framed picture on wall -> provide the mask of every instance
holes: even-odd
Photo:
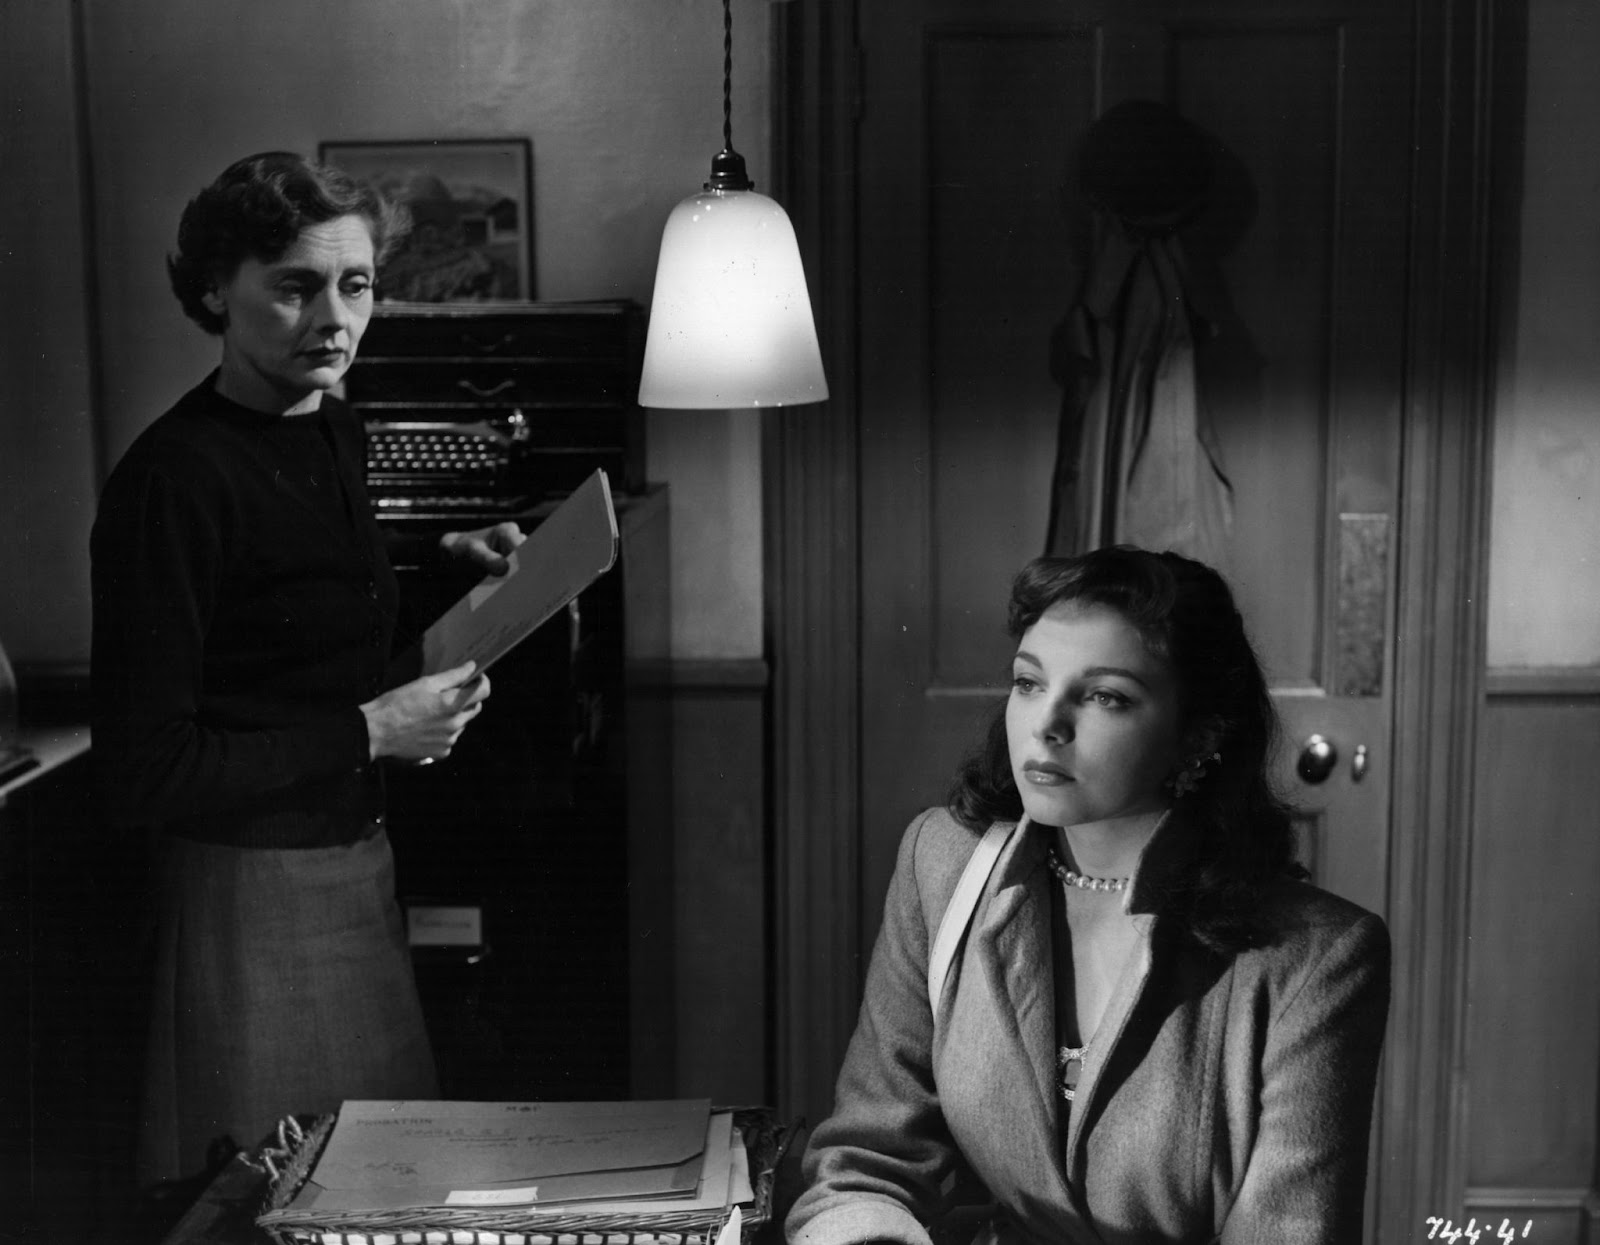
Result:
[[[488,140],[440,140],[369,142],[329,141],[319,145],[319,159],[371,183],[407,207],[413,220],[411,232],[378,270],[377,297],[380,301],[473,302],[534,299],[531,145],[527,138]]]

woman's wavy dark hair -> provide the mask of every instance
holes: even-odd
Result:
[[[170,283],[186,314],[210,334],[221,334],[226,320],[205,306],[204,296],[233,275],[242,261],[251,257],[268,264],[282,256],[306,227],[351,215],[361,216],[371,228],[375,261],[380,264],[411,227],[405,208],[388,200],[374,188],[331,166],[317,164],[291,152],[264,152],[237,160],[187,204],[180,221],[176,253],[167,259]]]
[[[1305,877],[1305,870],[1293,860],[1292,809],[1274,792],[1268,767],[1279,724],[1264,677],[1227,584],[1218,573],[1202,563],[1171,553],[1116,546],[1073,557],[1042,557],[1026,565],[1013,582],[1008,619],[1009,635],[1018,640],[1050,607],[1067,602],[1113,608],[1139,630],[1151,651],[1169,662],[1177,678],[1185,744],[1197,754],[1221,753],[1221,763],[1208,764],[1197,788],[1180,802],[1184,824],[1197,836],[1195,865],[1163,902],[1183,917],[1196,940],[1223,954],[1260,943],[1261,933],[1255,915],[1263,888],[1280,876]],[[1024,811],[1011,769],[1003,705],[992,721],[984,742],[965,762],[951,790],[949,805],[956,818],[979,832],[996,820],[1016,820]]]

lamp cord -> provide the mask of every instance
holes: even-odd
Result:
[[[724,145],[722,151],[713,157],[711,178],[705,184],[705,189],[723,191],[747,191],[753,189],[754,184],[748,176],[744,159],[732,148],[731,121],[732,23],[731,12],[731,0],[723,0],[724,16],[723,107],[723,123]]]
[[[731,0],[723,0],[724,16],[724,61],[723,65],[724,81],[723,99],[724,119],[724,146],[726,150],[732,150],[731,134],[731,93],[732,37]]]

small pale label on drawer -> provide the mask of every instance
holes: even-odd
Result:
[[[452,1191],[447,1195],[446,1204],[478,1206],[495,1205],[507,1205],[536,1202],[538,1198],[538,1186],[528,1187],[485,1190],[460,1190]]]
[[[408,943],[412,946],[477,946],[482,943],[483,925],[481,907],[474,905],[411,905],[407,910]]]

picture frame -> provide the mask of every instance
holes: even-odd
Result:
[[[521,301],[534,299],[531,141],[524,138],[384,141],[329,141],[318,144],[318,159],[369,183],[407,208],[413,220],[410,232],[378,268],[377,301],[439,303]]]

